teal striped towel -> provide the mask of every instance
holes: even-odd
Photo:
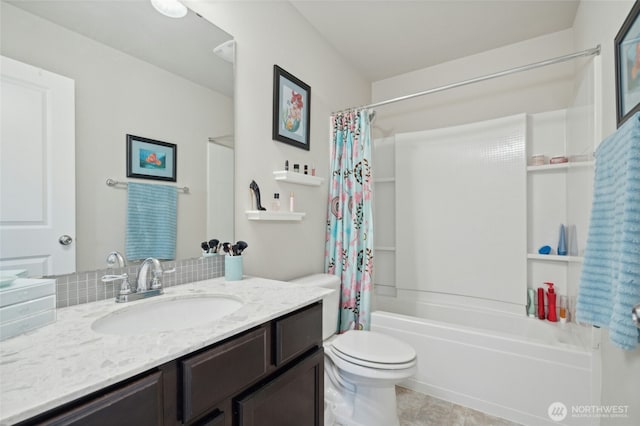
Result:
[[[151,257],[159,259],[175,259],[177,224],[177,188],[173,186],[136,183],[128,182],[128,198],[126,244],[126,256],[128,260],[136,260]]]
[[[633,305],[640,303],[640,113],[636,113],[615,132],[601,143],[596,152],[596,164],[592,210],[584,261],[577,301],[577,321],[609,328],[610,341],[621,348],[631,350],[637,347],[639,339],[639,331],[632,322],[631,313]]]

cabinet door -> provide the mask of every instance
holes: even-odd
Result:
[[[159,426],[164,424],[162,405],[162,390],[161,372],[156,372],[143,378],[123,386],[102,396],[78,406],[57,416],[37,424],[52,425],[106,426],[118,425],[123,426]]]
[[[207,416],[194,424],[194,426],[225,426],[225,413],[217,410],[212,414]]]
[[[264,386],[235,402],[235,410],[238,426],[322,426],[324,422],[323,418],[324,396],[324,355],[321,347],[314,353],[275,378]]]
[[[182,422],[187,423],[211,409],[226,398],[231,397],[266,375],[268,366],[268,358],[269,348],[267,328],[261,327],[239,337],[235,337],[227,342],[181,361],[182,379]]]
[[[275,365],[280,366],[294,359],[314,347],[322,346],[322,305],[318,303],[280,319],[275,320]]]

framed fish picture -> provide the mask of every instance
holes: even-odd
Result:
[[[169,181],[176,182],[177,174],[177,145],[147,138],[126,134],[127,160],[127,177],[158,180]]]

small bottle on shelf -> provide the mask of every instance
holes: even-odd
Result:
[[[274,193],[274,195],[271,207],[273,211],[279,211],[280,209],[280,200],[279,193]]]
[[[289,210],[290,212],[294,212],[295,211],[294,207],[294,193],[292,192],[290,193],[289,204]]]
[[[559,318],[561,323],[566,323],[567,321],[567,296],[561,295],[559,297]]]

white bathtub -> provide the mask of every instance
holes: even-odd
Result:
[[[418,354],[418,371],[414,377],[402,384],[408,388],[526,425],[553,424],[581,425],[596,424],[597,420],[572,417],[571,412],[573,406],[600,405],[599,353],[591,329],[572,324],[554,324],[520,315],[487,310],[419,302],[412,302],[412,306],[398,311],[417,314],[412,316],[382,311],[372,312],[371,329],[396,337],[412,345]],[[567,407],[568,415],[563,422],[553,422],[548,415],[548,407],[555,402],[561,402]],[[394,309],[402,308],[395,303]]]

